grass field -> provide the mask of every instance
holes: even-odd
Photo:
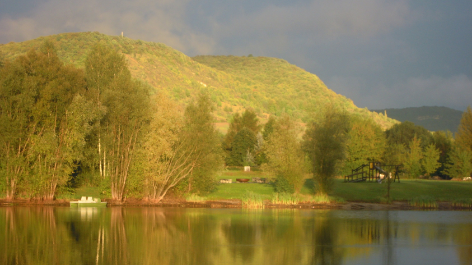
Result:
[[[409,201],[426,198],[429,200],[455,202],[463,201],[472,202],[472,181],[454,181],[420,180],[402,179],[400,183],[396,182],[391,184],[390,196],[391,200],[400,201]],[[271,176],[261,171],[256,171],[248,172],[228,170],[221,173],[217,179],[232,179],[233,184],[218,184],[217,189],[201,199],[206,200],[231,199],[243,199],[249,194],[254,194],[265,200],[271,200],[275,193],[273,184],[241,183],[236,183],[236,178],[246,178],[251,179],[255,177],[264,178],[271,178]],[[359,202],[386,202],[387,183],[368,182],[346,183],[341,179],[336,179],[333,191],[328,195],[338,201]],[[64,194],[58,197],[61,199],[78,199],[82,196],[104,197],[100,193],[100,189],[96,187],[82,187],[75,190],[73,194]],[[314,183],[311,178],[307,178],[305,183],[301,190],[300,201],[317,201],[314,197]]]
[[[454,201],[466,199],[472,199],[472,182],[452,181],[424,180],[417,180],[403,179],[400,183],[396,182],[391,182],[390,196],[392,200],[407,201],[417,198],[427,197],[439,201]],[[330,196],[347,201],[378,202],[385,201],[385,197],[387,192],[387,183],[368,182],[346,183],[340,179],[336,179],[333,191]],[[208,199],[240,199],[249,191],[259,194],[265,199],[271,199],[274,193],[274,186],[269,184],[243,183],[233,183],[231,184],[219,184],[217,190],[207,196]],[[236,178],[271,177],[261,172],[225,171],[217,178],[222,179],[231,179],[235,182]],[[301,191],[302,197],[307,198],[314,195],[313,180],[307,179]]]

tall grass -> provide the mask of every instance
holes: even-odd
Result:
[[[438,208],[438,204],[436,200],[433,198],[429,196],[422,196],[409,200],[409,205],[412,206],[424,208],[429,209],[434,209]]]
[[[345,201],[345,200],[339,197],[334,197],[323,194],[317,193],[312,197],[311,202],[315,203],[326,204],[334,202],[335,203],[344,203]]]
[[[186,197],[186,201],[191,202],[202,202],[206,201],[206,198],[198,196],[199,195],[194,194],[190,194]]]
[[[250,208],[255,209],[260,208],[264,208],[264,204],[262,196],[251,191],[246,191],[246,194],[243,196],[242,201],[242,206],[246,208]]]
[[[276,204],[291,205],[295,205],[299,203],[300,201],[300,196],[295,194],[286,193],[282,192],[283,193],[274,193],[272,196],[271,203]]]
[[[452,202],[452,206],[458,208],[472,208],[472,199],[470,198],[466,198],[468,199],[457,199]]]

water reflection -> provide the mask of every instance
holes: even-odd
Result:
[[[111,207],[107,208],[0,207],[0,241],[3,246],[0,250],[0,264],[220,264],[412,264],[430,259],[433,263],[462,264],[472,264],[472,212],[337,211],[323,210],[260,210],[153,208],[149,207],[135,208]]]

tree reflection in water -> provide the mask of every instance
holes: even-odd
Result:
[[[338,241],[339,237],[338,233],[340,232],[337,226],[339,222],[333,221],[330,217],[330,210],[322,213],[316,218],[313,227],[313,231],[310,231],[312,235],[313,239],[313,243],[314,249],[313,254],[311,258],[311,264],[342,264],[342,260],[344,255],[343,249],[339,247],[339,243]]]
[[[452,258],[463,264],[472,264],[472,212],[448,212],[433,214],[426,212],[408,212],[399,217],[399,212],[360,211],[300,210],[192,209],[145,207],[122,207],[73,209],[62,207],[0,207],[0,242],[4,242],[0,251],[0,264],[272,264],[339,264],[364,263],[375,257],[373,264],[399,264],[402,246],[420,246],[424,242],[429,242],[427,246],[415,249],[415,253],[428,255],[431,246],[452,246]],[[438,217],[437,221],[429,220],[432,215]]]

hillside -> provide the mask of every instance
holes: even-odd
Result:
[[[372,110],[379,113],[383,113],[387,112],[387,116],[402,122],[405,121],[409,121],[421,126],[425,128],[430,131],[446,131],[448,130],[454,133],[457,131],[463,112],[449,108],[445,107],[429,106],[425,106],[421,107],[414,107],[399,109],[392,109]]]
[[[395,121],[375,112],[357,108],[351,100],[330,90],[317,76],[306,71],[281,59],[261,57],[209,56],[199,56],[191,58],[182,53],[163,44],[130,39],[125,37],[104,35],[97,32],[85,32],[81,33],[67,33],[43,37],[19,43],[0,44],[0,52],[5,60],[12,59],[32,49],[37,49],[45,40],[49,40],[55,45],[58,55],[64,62],[83,68],[86,57],[93,45],[99,42],[119,51],[127,58],[132,76],[149,84],[156,91],[164,92],[184,105],[201,90],[207,91],[217,106],[216,116],[219,122],[227,122],[232,116],[234,112],[240,112],[245,108],[252,107],[263,120],[270,115],[279,115],[284,112],[304,122],[315,119],[325,105],[329,104],[357,115],[372,118],[384,128],[391,126]]]

